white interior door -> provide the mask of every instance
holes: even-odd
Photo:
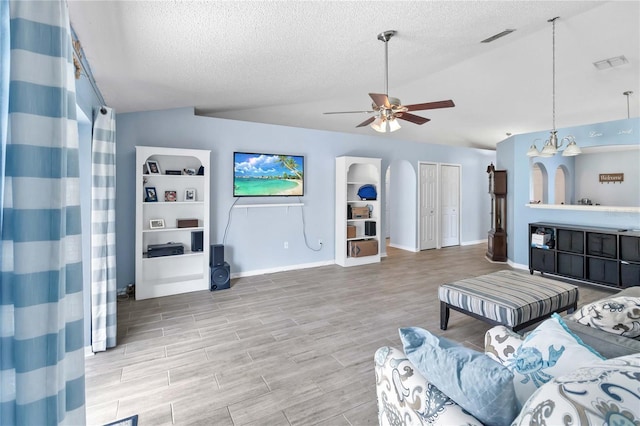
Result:
[[[437,248],[438,223],[437,206],[437,164],[433,163],[420,163],[420,190],[419,227],[420,236],[419,241],[419,249],[422,250]]]
[[[441,186],[440,184],[441,192],[440,196],[441,204],[441,247],[460,245],[460,216],[459,212],[460,202],[460,165],[441,165],[440,168]]]

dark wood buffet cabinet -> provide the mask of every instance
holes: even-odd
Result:
[[[529,270],[532,275],[535,271],[557,275],[563,277],[620,288],[640,285],[640,231],[559,224],[541,222],[529,224]]]

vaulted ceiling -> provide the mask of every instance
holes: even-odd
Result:
[[[105,102],[119,113],[193,106],[200,115],[332,131],[368,134],[421,142],[493,149],[506,135],[551,129],[552,125],[552,27],[548,19],[559,16],[556,25],[556,122],[558,128],[628,118],[626,91],[631,91],[629,115],[637,118],[640,108],[640,2],[558,1],[267,1],[68,1],[70,18]],[[381,135],[368,127],[354,127],[368,117],[364,114],[323,115],[329,111],[369,110],[372,103],[367,93],[385,93],[384,45],[376,36],[384,30],[396,30],[398,34],[389,41],[389,95],[411,104],[452,99],[456,107],[414,112],[432,120],[422,126],[403,121],[401,130]],[[593,62],[624,55],[628,63],[599,71]],[[488,44],[480,41],[507,29],[517,30]]]

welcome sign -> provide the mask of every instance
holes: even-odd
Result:
[[[607,174],[599,174],[599,182],[601,183],[608,182],[606,183],[613,182],[623,182],[624,180],[624,173],[611,173]]]

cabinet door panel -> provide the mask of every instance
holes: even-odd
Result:
[[[631,236],[620,236],[620,256],[621,260],[637,262],[640,262],[640,238]]]
[[[570,254],[558,253],[558,273],[560,274],[569,276],[577,278],[584,278],[584,257]]]
[[[538,271],[547,272],[555,272],[555,259],[554,252],[548,250],[538,249],[533,248],[531,252],[531,268]]]
[[[575,253],[584,253],[584,232],[580,231],[567,230],[559,229],[557,233],[557,250]]]
[[[623,287],[636,286],[640,286],[640,264],[630,264],[622,263],[621,266],[621,283],[620,283]]]
[[[588,258],[588,267],[587,278],[593,281],[616,285],[618,284],[618,262],[614,261],[594,258]]]

